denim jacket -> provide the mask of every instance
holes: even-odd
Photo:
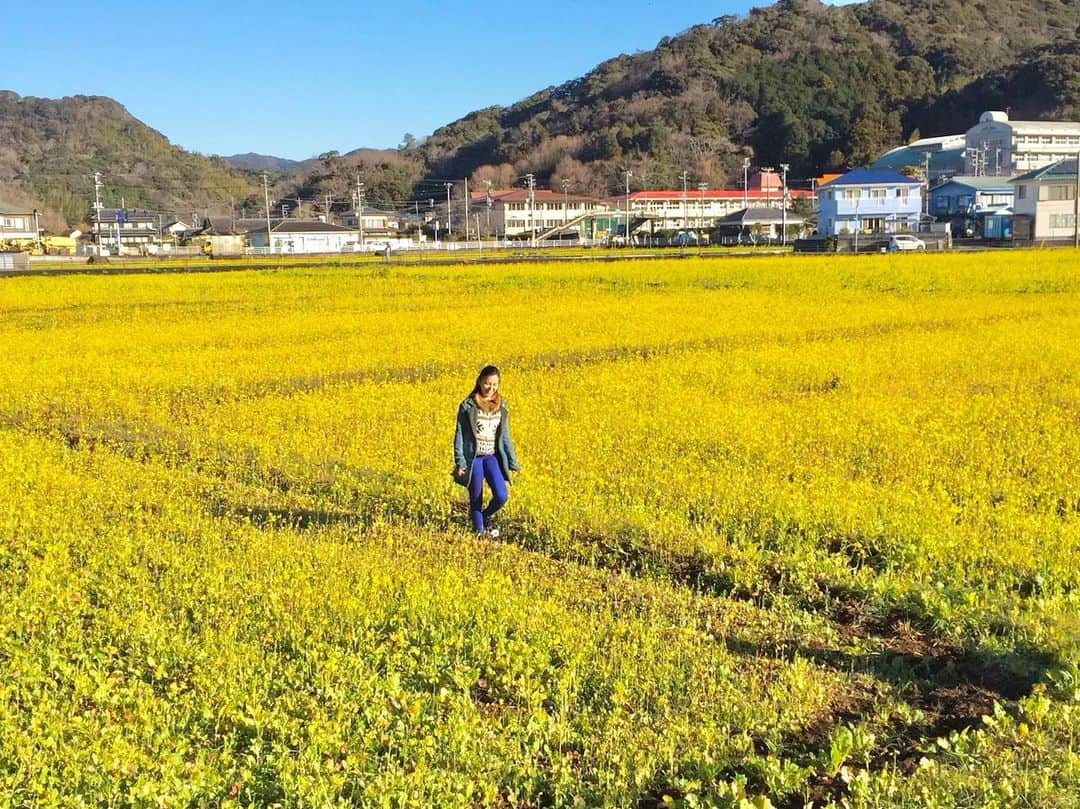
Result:
[[[462,468],[466,470],[465,478],[454,477],[455,482],[467,487],[472,473],[472,463],[476,455],[476,441],[472,426],[473,411],[478,407],[470,395],[461,404],[458,409],[454,439],[454,458],[455,468]],[[504,478],[509,482],[511,472],[516,472],[520,470],[514,446],[510,435],[507,406],[504,402],[500,407],[501,420],[496,435],[496,453]]]

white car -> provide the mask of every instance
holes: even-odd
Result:
[[[891,252],[913,250],[926,250],[926,245],[924,241],[910,234],[897,234],[892,237],[889,242],[888,249]]]

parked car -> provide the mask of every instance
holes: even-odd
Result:
[[[913,250],[926,250],[926,245],[924,241],[910,234],[897,234],[891,237],[887,248],[891,252]]]

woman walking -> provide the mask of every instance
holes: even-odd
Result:
[[[507,485],[511,483],[513,474],[520,469],[510,434],[507,408],[499,393],[500,375],[497,367],[489,364],[481,370],[471,392],[458,407],[454,440],[454,480],[468,490],[471,523],[477,534],[495,537],[500,533],[492,524],[492,517],[508,501]],[[487,506],[483,507],[483,484],[486,479],[491,495]]]

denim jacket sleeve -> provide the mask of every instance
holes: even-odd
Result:
[[[464,451],[464,430],[469,429],[467,420],[468,418],[464,405],[460,405],[458,410],[456,419],[456,423],[453,448],[454,462],[456,468],[464,468],[467,466]]]
[[[505,456],[510,470],[516,472],[520,471],[519,463],[516,455],[516,451],[511,437],[509,425],[508,410],[504,407],[502,415],[501,432],[500,438]]]

